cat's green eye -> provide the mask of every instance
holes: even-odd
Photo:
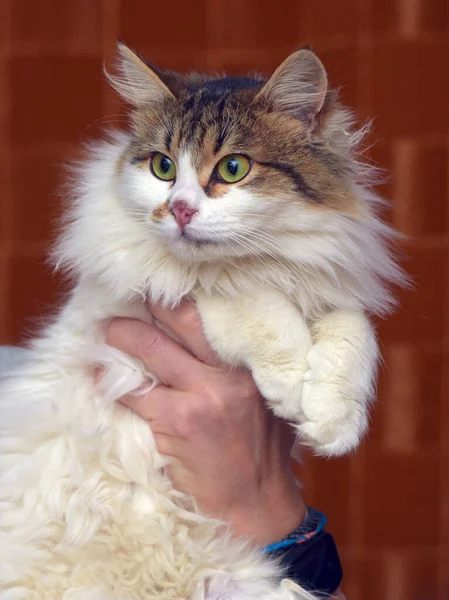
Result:
[[[227,183],[234,183],[243,179],[249,172],[251,168],[251,164],[249,160],[246,156],[239,154],[233,154],[225,157],[220,160],[217,166],[217,172],[220,179]]]
[[[176,175],[176,166],[173,160],[167,156],[161,153],[155,153],[152,157],[150,161],[150,167],[153,174],[158,178],[165,181],[171,181],[175,179]]]

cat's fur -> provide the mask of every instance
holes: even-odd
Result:
[[[31,346],[30,360],[1,384],[0,393],[0,600],[139,600],[182,598],[283,600],[312,597],[290,582],[279,583],[280,570],[260,554],[220,532],[219,524],[196,513],[189,499],[173,490],[163,471],[165,460],[157,453],[149,426],[96,389],[90,365],[98,361],[109,367],[107,396],[113,400],[149,379],[139,362],[103,345],[103,318],[119,315],[148,319],[144,298],[174,306],[188,294],[196,299],[208,340],[218,354],[231,365],[247,365],[274,412],[295,422],[301,439],[322,454],[340,454],[354,448],[367,426],[367,406],[372,396],[377,353],[375,334],[364,312],[385,313],[393,302],[385,284],[403,279],[387,247],[393,232],[376,216],[377,196],[367,187],[369,170],[357,161],[356,149],[362,133],[352,131],[351,117],[328,88],[325,70],[313,53],[305,49],[290,56],[267,82],[261,78],[219,79],[164,73],[142,61],[126,47],[120,45],[121,73],[109,80],[132,107],[130,129],[96,145],[77,174],[74,198],[55,257],[76,276],[76,285],[60,315]],[[243,153],[253,161],[249,176],[235,184],[225,184],[211,174],[220,157],[232,153]],[[147,164],[153,152],[168,154],[177,162],[177,181],[170,183],[155,178]],[[175,200],[182,200],[198,211],[182,234],[170,209]]]

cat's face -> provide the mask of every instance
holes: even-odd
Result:
[[[176,255],[188,261],[212,261],[221,258],[251,255],[287,255],[292,235],[318,232],[324,219],[331,211],[350,212],[354,210],[355,198],[348,185],[348,161],[332,147],[324,132],[327,122],[336,110],[327,89],[327,79],[322,65],[310,51],[301,51],[286,60],[268,82],[250,78],[205,79],[198,76],[182,77],[176,74],[164,74],[146,64],[126,48],[121,48],[124,59],[122,79],[112,79],[114,86],[135,106],[132,115],[132,138],[118,166],[118,188],[129,217],[145,224],[149,234],[158,236]]]

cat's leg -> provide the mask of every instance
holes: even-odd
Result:
[[[312,345],[312,339],[307,325],[299,310],[283,295],[277,291],[265,289],[254,295],[241,295],[232,299],[197,295],[197,305],[202,319],[206,337],[220,357],[227,363],[234,366],[248,366],[259,389],[278,416],[295,421],[300,420],[303,377],[309,369],[306,356]]]
[[[348,310],[335,310],[314,323],[311,327],[314,344],[307,355],[307,362],[310,368],[305,377],[301,406],[304,420],[297,428],[302,440],[313,447],[319,454],[332,455],[343,454],[355,448],[367,427],[369,406],[374,394],[376,369],[378,358],[378,349],[374,329],[367,317],[362,311]]]
[[[350,451],[357,445],[367,426],[369,402],[373,394],[378,352],[375,334],[371,324],[362,311],[336,310],[315,322],[312,327],[313,346],[307,324],[298,309],[281,294],[273,290],[264,290],[257,296],[242,295],[231,300],[218,297],[198,296],[197,302],[202,318],[206,336],[214,349],[225,362],[236,366],[244,364],[249,367],[258,387],[277,415],[296,423],[301,439],[321,454],[338,455]]]

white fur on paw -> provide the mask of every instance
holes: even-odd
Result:
[[[298,425],[296,429],[300,437],[302,444],[313,448],[316,454],[326,456],[338,456],[343,455],[355,449],[358,445],[363,434],[367,426],[366,417],[361,417],[358,424],[355,424],[355,420],[350,418],[318,421],[306,421]]]
[[[268,402],[274,413],[281,418],[292,421],[298,421],[301,414],[301,400],[303,392],[303,385],[305,368],[298,368],[298,365],[292,365],[291,368],[286,368],[281,370],[269,369],[262,372],[253,372],[254,379],[262,395]]]
[[[340,363],[330,343],[323,343],[318,346],[313,346],[309,351],[306,357],[306,359],[309,369],[304,377],[304,381],[315,381],[322,380],[332,375]]]
[[[350,451],[356,447],[367,426],[367,401],[355,387],[353,375],[349,373],[347,367],[338,357],[334,347],[330,344],[323,343],[315,346],[308,352],[307,359],[310,369],[306,374],[303,389],[301,406],[303,416],[297,429],[304,444],[313,447],[318,454],[331,455],[340,455]]]

